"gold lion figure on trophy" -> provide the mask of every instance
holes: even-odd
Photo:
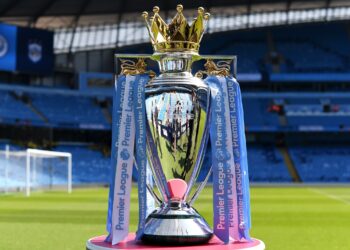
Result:
[[[121,74],[128,75],[132,75],[143,74],[148,73],[152,79],[155,75],[155,72],[151,70],[149,71],[146,70],[147,65],[144,59],[145,58],[139,58],[136,62],[132,60],[124,59],[120,59],[121,63]]]
[[[203,71],[201,70],[196,73],[195,76],[201,78],[203,77],[203,74],[209,75],[228,76],[230,75],[230,69],[231,69],[229,61],[218,61],[216,64],[212,59],[208,59],[204,65],[204,68],[207,70]]]

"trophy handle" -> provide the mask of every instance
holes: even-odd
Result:
[[[147,183],[146,182],[146,187],[147,189],[150,193],[156,202],[158,206],[159,205],[163,202],[161,200],[154,191],[152,187]],[[133,159],[134,165],[137,171],[138,171],[138,168],[137,163],[135,157]]]
[[[211,166],[204,180],[198,187],[195,191],[193,195],[189,200],[188,204],[191,206],[192,206],[192,205],[197,198],[200,193],[203,189],[207,183],[212,172],[212,166]]]

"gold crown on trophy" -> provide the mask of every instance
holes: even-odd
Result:
[[[150,35],[153,47],[155,52],[175,52],[188,51],[198,53],[199,48],[199,44],[203,35],[207,23],[210,15],[209,13],[204,13],[204,8],[199,6],[198,11],[198,15],[190,26],[183,14],[183,6],[179,4],[176,8],[177,12],[175,16],[172,20],[170,24],[165,23],[165,21],[161,18],[159,14],[159,10],[160,10],[158,6],[153,7],[153,11],[154,15],[148,20],[148,14],[146,11],[142,13],[147,25],[148,30]]]

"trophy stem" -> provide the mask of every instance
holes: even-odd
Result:
[[[158,53],[159,60],[158,62],[161,74],[165,74],[180,73],[184,75],[191,75],[191,67],[194,60],[194,56],[192,54],[186,53],[177,52],[175,53]]]

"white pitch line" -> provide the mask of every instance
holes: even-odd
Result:
[[[318,189],[313,189],[315,188],[311,189],[312,188],[308,189],[314,192],[325,196],[331,199],[342,202],[348,205],[350,205],[350,201],[344,199],[339,197],[340,196],[333,195],[326,192],[324,192]]]

